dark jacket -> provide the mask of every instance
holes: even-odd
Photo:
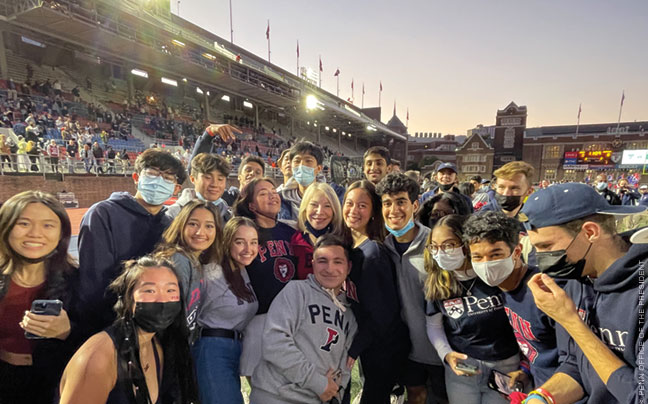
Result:
[[[621,205],[621,199],[617,194],[606,188],[604,191],[596,191],[603,196],[610,205]]]
[[[592,281],[569,280],[564,288],[568,296],[573,300],[580,315],[599,338],[618,358],[624,362],[624,366],[612,373],[606,385],[602,382],[592,365],[572,338],[568,340],[567,345],[559,348],[569,353],[557,370],[570,376],[580,384],[589,398],[587,403],[626,404],[636,404],[644,402],[644,396],[638,393],[643,390],[643,384],[648,378],[648,369],[644,364],[644,348],[648,335],[648,323],[643,320],[648,306],[644,297],[643,284],[645,265],[648,260],[648,244],[638,244],[632,246],[625,255],[614,262],[599,278]]]
[[[78,276],[75,281],[74,295],[74,307],[87,332],[91,335],[110,325],[116,319],[112,307],[116,301],[116,296],[105,289],[122,271],[122,261],[141,257],[152,252],[170,222],[164,208],[154,217],[127,192],[115,192],[108,199],[92,205],[82,219],[78,238],[79,264]]]

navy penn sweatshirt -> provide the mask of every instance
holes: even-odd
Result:
[[[79,265],[74,293],[74,306],[88,336],[110,325],[116,317],[112,308],[117,298],[105,288],[121,273],[123,260],[138,258],[152,252],[171,220],[165,213],[164,207],[157,215],[152,215],[127,192],[115,192],[108,199],[92,205],[82,219],[78,241]]]
[[[637,404],[646,402],[645,384],[648,379],[648,369],[645,365],[645,355],[644,346],[648,333],[648,326],[646,322],[646,298],[644,288],[648,257],[648,245],[633,245],[625,255],[617,260],[597,279],[591,282],[568,281],[564,289],[575,303],[581,317],[598,337],[625,365],[612,373],[607,383],[604,384],[583,352],[571,337],[567,341],[567,346],[561,346],[562,338],[558,339],[560,349],[568,352],[565,361],[558,367],[557,372],[565,373],[581,384],[589,398],[586,403],[627,404]]]

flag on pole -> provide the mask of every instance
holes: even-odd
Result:
[[[382,93],[383,89],[382,82],[380,80],[380,90]]]
[[[339,68],[337,69],[336,70],[334,74],[334,78],[335,77],[339,76],[340,72]]]
[[[354,81],[352,78],[351,86],[352,92],[354,89]]]
[[[578,116],[577,117],[578,121],[580,121],[581,114],[582,108],[581,109],[582,104],[579,104]]]
[[[362,85],[362,95],[366,94],[365,93],[365,90],[364,83]]]
[[[297,39],[297,43],[296,52],[298,59],[300,55],[299,43]]]
[[[322,72],[323,72],[323,66],[321,56],[319,58],[319,71]]]
[[[393,116],[396,116],[396,101],[394,101],[394,105]]]
[[[409,118],[409,110],[407,107],[406,121],[406,123],[407,121],[406,126],[408,126]]]
[[[624,102],[625,96],[624,91],[623,89],[622,96],[620,106],[622,107]]]
[[[616,127],[617,132],[615,133],[618,133],[621,118],[622,114],[622,110],[625,98],[625,94],[623,89],[620,105],[619,115],[618,119],[617,128]]]
[[[266,34],[266,37],[269,41],[270,35],[270,28],[269,21],[268,19]]]

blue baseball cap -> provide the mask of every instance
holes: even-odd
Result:
[[[439,172],[444,169],[450,169],[456,173],[458,172],[455,164],[453,163],[447,162],[439,165],[437,169],[437,172]]]
[[[598,192],[588,185],[580,183],[557,184],[547,188],[539,190],[530,195],[521,210],[518,218],[524,225],[527,230],[559,225],[595,214],[626,215],[635,214],[643,211],[647,208],[643,206],[611,205]]]

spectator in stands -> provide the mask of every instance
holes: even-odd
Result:
[[[89,144],[85,143],[81,151],[80,155],[83,162],[86,173],[90,174],[91,170],[94,166],[95,159],[94,159],[92,151]]]
[[[110,284],[110,294],[119,297],[114,308],[118,319],[103,331],[94,335],[79,348],[66,367],[60,384],[61,404],[86,403],[165,403],[178,402],[185,403],[198,402],[197,389],[193,375],[193,365],[189,349],[186,322],[182,308],[184,303],[177,274],[171,263],[146,256],[139,259],[124,262],[124,271]]]
[[[126,149],[123,149],[119,156],[120,161],[121,160],[123,168],[126,169],[126,168],[130,168],[130,158]]]
[[[18,100],[17,91],[17,87],[13,79],[14,78],[9,78],[9,80],[7,86],[7,96],[8,100],[12,100],[16,101]]]
[[[203,134],[199,137],[194,146],[190,160],[197,155],[201,153],[214,153],[218,142],[221,141],[228,143],[230,147],[232,142],[236,140],[235,134],[242,134],[242,132],[236,127],[226,124],[220,125],[212,124],[206,128]],[[219,141],[216,140],[216,135],[218,135]]]
[[[283,180],[282,184],[277,187],[277,192],[281,192],[292,178],[292,170],[290,156],[290,150],[289,148],[282,151],[280,157],[277,161],[278,166],[283,175]]]
[[[363,170],[365,178],[375,185],[381,180],[390,172],[392,167],[390,153],[386,147],[380,146],[373,146],[366,151],[363,157]]]
[[[395,278],[394,265],[382,244],[386,232],[381,212],[381,202],[372,183],[366,179],[352,183],[346,193],[342,207],[345,225],[350,230],[353,239],[352,270],[348,280],[347,294],[360,328],[349,350],[349,356],[354,360],[360,357],[365,378],[360,404],[376,403],[380,404],[389,403],[393,387],[397,384],[399,372],[405,362],[410,349],[407,327],[400,317],[400,305]]]
[[[300,205],[297,220],[297,227],[299,231],[292,237],[291,244],[294,254],[297,259],[297,279],[306,279],[307,275],[312,273],[312,260],[313,246],[317,238],[326,233],[331,233],[350,241],[350,236],[344,225],[340,203],[332,187],[325,183],[313,183],[306,191]]]
[[[608,182],[605,174],[598,174],[596,178],[594,185],[598,193],[603,196],[610,205],[621,205],[622,203],[621,198],[615,193],[609,189]]]
[[[310,185],[316,183],[318,175],[322,170],[324,156],[321,148],[310,142],[304,141],[295,144],[291,149],[290,153],[291,167],[294,181],[286,185],[280,194],[282,199],[282,207],[279,216],[280,219],[295,221],[298,217],[303,196]],[[332,184],[338,197],[338,203],[342,198],[344,193],[344,189],[336,184]],[[322,177],[321,181],[326,181]]]
[[[644,184],[639,187],[639,192],[641,195],[641,197],[639,201],[639,205],[644,206],[648,206],[648,185]]]
[[[5,165],[10,169],[12,168],[11,159],[10,157],[11,153],[11,149],[9,144],[7,143],[5,134],[0,134],[0,163],[4,169]]]
[[[77,159],[78,151],[78,144],[72,139],[70,139],[66,147],[66,151],[68,159],[68,163],[69,173],[74,173],[74,165]]]
[[[38,191],[26,191],[9,198],[0,209],[0,323],[0,376],[0,402],[5,403],[25,403],[48,404],[53,402],[58,381],[73,348],[68,340],[72,329],[71,321],[68,316],[70,287],[69,280],[75,268],[72,259],[67,253],[71,235],[71,224],[65,209],[54,196]],[[42,315],[29,311],[36,299],[59,299],[63,304],[58,315]],[[26,337],[26,333],[32,333],[31,337]]]
[[[258,301],[252,288],[246,267],[256,258],[259,250],[257,227],[251,219],[243,217],[234,217],[225,226],[223,233],[223,257],[220,265],[210,265],[206,271],[205,282],[205,294],[197,321],[201,329],[201,338],[197,341],[192,350],[196,364],[196,372],[200,391],[201,401],[206,404],[230,403],[235,404],[243,404],[240,380],[240,360],[243,336],[242,332],[256,313],[258,308]]]
[[[116,154],[112,147],[113,146],[108,146],[106,153],[106,157],[108,164],[108,173],[115,173],[115,162]]]
[[[155,257],[167,260],[172,263],[177,272],[185,304],[184,309],[188,327],[190,332],[190,340],[192,344],[200,336],[196,321],[204,289],[205,265],[212,263],[217,263],[221,261],[221,253],[220,249],[222,238],[221,233],[220,214],[213,204],[195,200],[186,204],[163,234],[162,239],[156,250]]]
[[[390,173],[379,183],[375,190],[381,198],[382,212],[386,227],[390,234],[386,238],[384,244],[395,267],[403,318],[409,329],[409,336],[412,348],[405,368],[401,370],[401,381],[407,388],[408,404],[424,404],[428,395],[426,385],[431,381],[433,393],[439,401],[444,402],[445,388],[443,363],[428,338],[425,327],[424,294],[424,276],[423,255],[430,229],[414,220],[414,215],[419,206],[419,185],[413,180],[400,173]]]
[[[39,171],[38,160],[39,160],[40,152],[39,146],[35,142],[31,140],[27,142],[26,151],[27,154],[31,163],[30,171],[35,172]]]
[[[27,155],[27,143],[23,137],[24,136],[18,136],[17,151],[17,168],[19,172],[24,172],[28,170],[29,163],[29,159]]]
[[[280,209],[280,196],[275,190],[274,182],[269,178],[265,177],[258,179],[253,179],[241,192],[240,198],[233,207],[235,215],[253,219],[257,226],[259,241],[259,254],[247,268],[251,284],[259,303],[258,311],[244,331],[245,338],[243,344],[240,367],[242,376],[251,377],[261,359],[262,335],[267,312],[273,300],[288,282],[295,278],[296,270],[296,259],[290,246],[290,241],[296,232],[293,228],[277,220],[277,216]]]
[[[53,83],[52,86],[53,92],[54,90],[54,95],[58,97],[61,97],[62,93],[62,87],[60,82],[57,78]]]
[[[49,144],[47,148],[47,155],[50,157],[48,158],[50,165],[52,173],[58,173],[58,168],[60,151],[59,147],[54,139],[51,139]]]
[[[98,142],[94,142],[93,146],[92,147],[93,165],[95,165],[96,169],[100,174],[104,173],[103,167],[104,157],[104,152]]]
[[[78,246],[80,262],[76,301],[78,314],[89,332],[96,332],[110,324],[115,318],[110,308],[117,298],[112,294],[104,295],[107,286],[120,272],[122,261],[147,254],[151,252],[170,222],[163,206],[164,202],[177,192],[186,178],[186,174],[180,162],[167,152],[150,149],[139,155],[135,163],[135,171],[132,176],[138,192],[133,196],[126,192],[114,192],[109,199],[94,204],[83,217],[80,228]]]
[[[457,187],[458,182],[457,177],[457,169],[454,163],[447,162],[439,165],[435,176],[435,180],[439,185],[435,187],[423,194],[421,198],[421,203],[423,203],[433,196],[439,193],[452,191],[461,194]],[[471,205],[472,207],[472,200],[468,197],[464,196]]]
[[[192,160],[189,179],[195,188],[185,188],[176,202],[167,209],[166,214],[172,219],[176,217],[182,208],[190,202],[196,199],[213,204],[219,213],[221,228],[225,225],[232,215],[229,205],[224,201],[222,197],[225,190],[227,178],[231,169],[229,163],[219,156],[207,153],[201,153]]]
[[[242,160],[238,169],[238,173],[239,189],[233,186],[228,189],[223,196],[223,200],[230,206],[232,206],[240,194],[240,189],[243,189],[252,179],[264,177],[265,171],[265,164],[261,158],[253,155],[249,155]]]
[[[343,240],[330,234],[319,238],[314,248],[313,273],[305,280],[292,282],[279,293],[270,308],[266,322],[263,345],[263,359],[257,368],[252,379],[251,403],[275,404],[284,403],[312,404],[341,402],[351,378],[351,370],[348,366],[348,351],[358,326],[342,288],[351,269],[349,245]]]

